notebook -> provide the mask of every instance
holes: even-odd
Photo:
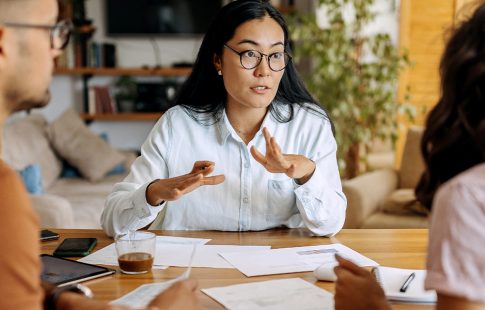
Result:
[[[426,275],[426,270],[404,269],[379,266],[373,269],[374,275],[382,287],[388,300],[409,303],[423,303],[427,304],[432,303],[436,303],[436,292],[432,290],[425,291],[424,287],[424,283]],[[400,289],[413,272],[415,276],[409,284],[405,292],[401,292]]]

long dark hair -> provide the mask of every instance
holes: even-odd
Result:
[[[476,165],[485,161],[485,4],[481,4],[470,19],[462,23],[452,35],[446,47],[440,64],[441,84],[441,97],[427,118],[426,127],[421,144],[421,148],[426,168],[416,188],[416,195],[418,200],[430,210],[434,195],[439,186],[458,174]]]
[[[207,124],[217,122],[220,118],[225,105],[227,95],[222,79],[217,73],[213,63],[213,55],[222,55],[224,44],[232,38],[238,26],[248,21],[268,16],[272,18],[280,25],[284,32],[285,42],[285,51],[291,54],[288,26],[282,15],[266,0],[238,0],[230,3],[222,8],[215,17],[205,35],[196,59],[192,72],[179,91],[174,104],[183,106],[189,115],[200,123]],[[272,115],[280,122],[289,122],[293,117],[293,104],[297,104],[328,119],[325,113],[308,91],[298,74],[292,61],[290,61],[285,69],[275,99],[269,108]]]

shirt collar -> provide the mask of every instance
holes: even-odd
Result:
[[[232,135],[235,139],[240,140],[236,132],[230,123],[226,113],[225,108],[223,111],[223,115],[217,123],[218,133],[218,142],[222,145],[226,143],[228,136]],[[271,114],[272,113],[268,112],[265,117],[260,128],[256,134],[255,138],[263,134],[262,132],[262,128],[266,127],[269,131],[272,136],[276,128],[277,122]]]

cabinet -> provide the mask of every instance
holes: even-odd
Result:
[[[125,75],[132,76],[160,76],[167,77],[188,76],[192,69],[188,68],[165,67],[159,68],[97,68],[82,67],[78,68],[56,68],[54,74],[61,76],[72,76],[82,78],[83,84],[83,105],[84,111],[88,111],[88,103],[89,79],[95,76],[121,76]],[[163,113],[145,113],[141,112],[125,113],[119,113],[109,113],[97,114],[81,113],[81,117],[87,121],[93,121],[97,120],[104,121],[156,121]]]

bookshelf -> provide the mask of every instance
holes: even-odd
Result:
[[[192,68],[188,67],[171,67],[149,68],[108,68],[86,67],[76,67],[74,68],[55,68],[54,74],[60,76],[77,76],[83,78],[83,87],[84,111],[88,111],[88,99],[89,79],[95,76],[125,76],[123,75],[136,76],[188,76],[191,72]],[[99,113],[95,114],[87,113],[81,113],[80,115],[82,119],[88,122],[97,121],[108,121],[112,122],[121,121],[157,121],[163,113],[161,112],[132,112],[128,113],[120,112],[116,113]]]
[[[123,113],[118,113],[95,114],[81,113],[80,116],[84,121],[92,122],[90,121],[156,121],[162,116],[163,112],[155,113],[145,113],[141,112]]]
[[[140,76],[188,76],[191,72],[192,68],[178,67],[145,68],[107,68],[85,67],[79,67],[77,68],[56,68],[54,72],[57,75],[80,75],[78,76],[87,75],[92,76],[96,75],[113,76],[131,75]]]

